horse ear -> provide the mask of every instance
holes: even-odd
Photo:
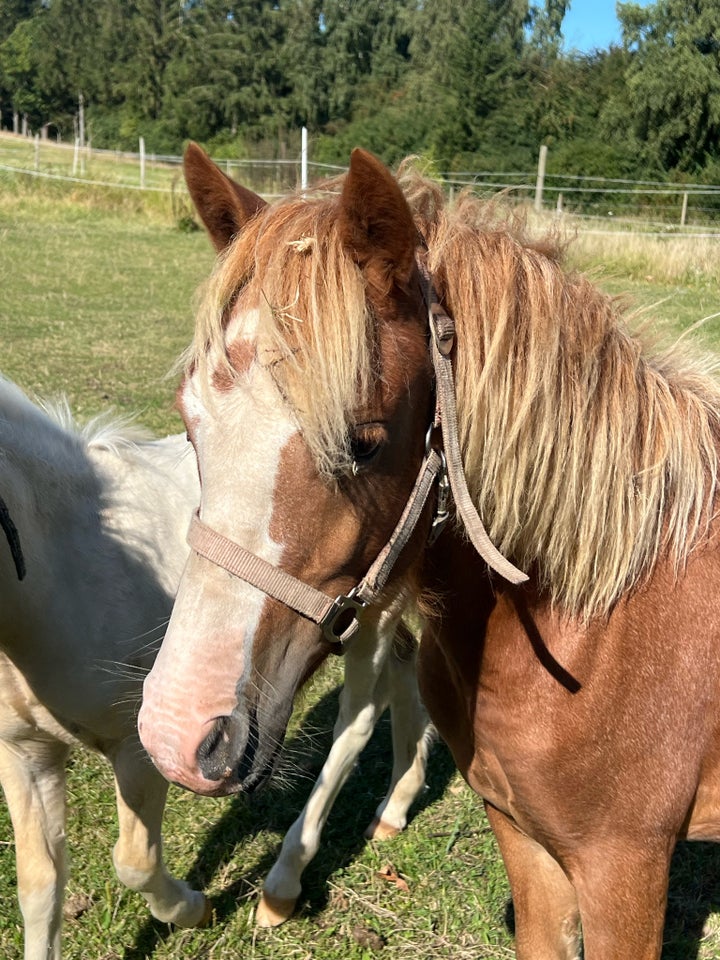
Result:
[[[184,174],[188,189],[196,209],[206,228],[213,244],[218,252],[223,251],[243,228],[266,204],[261,197],[233,181],[222,172],[199,145],[191,141],[185,151],[183,165]]]
[[[398,183],[381,161],[365,150],[357,148],[352,151],[349,170],[346,176],[340,200],[340,227],[342,243],[363,268],[374,260],[381,262],[386,277],[402,282],[407,281],[413,268],[419,236],[407,203]]]

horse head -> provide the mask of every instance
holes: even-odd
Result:
[[[178,404],[197,455],[203,494],[194,532],[209,532],[220,543],[214,553],[198,545],[189,558],[163,645],[146,683],[139,721],[141,740],[164,776],[199,793],[219,795],[255,789],[269,777],[284,736],[296,691],[334,648],[334,635],[287,595],[306,587],[315,595],[347,599],[392,538],[423,461],[434,405],[426,310],[416,258],[420,237],[399,184],[378,160],[362,150],[354,150],[348,174],[318,194],[298,195],[272,206],[227,178],[196,145],[185,156],[185,175],[193,201],[220,256],[199,311],[195,337],[178,395]],[[421,550],[413,549],[427,536],[431,513],[421,500],[418,523],[406,529],[392,569],[383,574],[376,602],[344,605],[336,634],[376,630],[381,610],[402,604]],[[227,549],[267,572],[260,579],[221,560]],[[271,587],[277,575],[285,586],[278,592]]]

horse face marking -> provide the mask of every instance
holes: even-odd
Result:
[[[139,721],[142,740],[159,769],[170,779],[203,793],[224,792],[224,787],[206,778],[198,768],[197,751],[206,736],[211,736],[219,719],[232,717],[245,700],[257,701],[260,679],[252,675],[252,653],[255,634],[269,602],[263,593],[194,554],[189,560],[163,646],[145,683],[144,702]],[[179,403],[195,447],[202,476],[201,515],[204,521],[272,564],[280,563],[284,547],[270,533],[277,474],[283,450],[298,429],[280,401],[269,373],[251,359],[255,353],[246,337],[234,354],[247,360],[232,388],[202,390],[196,373],[185,379]]]

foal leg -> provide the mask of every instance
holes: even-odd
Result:
[[[24,923],[24,960],[60,960],[62,909],[66,871],[65,838],[65,764],[69,751],[66,745],[56,741],[0,741],[0,782],[5,793],[14,830],[19,901]]]
[[[388,691],[392,720],[393,768],[389,789],[365,835],[372,839],[383,839],[395,836],[406,827],[409,808],[424,787],[427,758],[434,732],[420,699],[416,670],[417,642],[409,629],[400,623],[387,664]]]
[[[202,893],[192,890],[187,883],[171,876],[163,864],[161,826],[168,785],[151,764],[135,738],[123,742],[111,758],[114,767],[119,825],[119,838],[113,852],[113,860],[116,872],[121,882],[131,889],[140,892],[146,900],[152,913],[157,919],[183,927],[193,927],[208,921],[210,914],[210,905]]]
[[[358,756],[368,741],[386,703],[381,697],[385,685],[378,682],[385,669],[395,624],[386,623],[380,633],[355,636],[345,656],[345,673],[332,747],[303,811],[287,832],[278,858],[268,874],[256,912],[256,924],[262,927],[278,926],[291,916],[301,891],[301,874],[318,851],[321,833],[337,796],[352,770]]]
[[[576,895],[572,884],[560,866],[542,846],[518,830],[509,818],[486,802],[486,811],[500,848],[511,886],[515,916],[515,943],[517,960],[577,960],[579,956],[579,913]],[[631,951],[623,955],[638,960]],[[589,953],[585,960],[593,960]]]
[[[569,868],[572,872],[582,919],[584,954],[586,960],[658,960],[661,956],[669,877],[670,861],[674,844],[669,838],[636,836],[618,836],[606,841],[598,841],[583,848],[578,859]]]

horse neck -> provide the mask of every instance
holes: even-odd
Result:
[[[135,446],[89,445],[88,454],[103,492],[102,526],[104,530],[133,562],[137,560],[147,565],[149,575],[170,597],[174,596],[188,551],[185,539],[192,512],[198,506],[200,498],[199,479],[193,451],[183,434],[155,441],[147,441]]]
[[[110,737],[134,727],[125,722],[134,709],[128,698],[135,697],[164,629],[187,553],[185,535],[192,510],[199,500],[197,473],[192,457],[180,455],[188,446],[183,437],[136,445],[89,440],[62,429],[31,404],[6,432],[14,443],[10,458],[0,458],[0,490],[12,485],[8,506],[19,532],[29,570],[23,582],[5,574],[5,556],[0,543],[0,647],[30,684],[37,698],[59,718],[71,717],[88,735]],[[32,443],[24,436],[35,427]],[[53,444],[62,440],[60,452]]]
[[[179,497],[184,498],[193,510],[200,501],[200,485],[196,457],[185,432],[160,439],[148,440],[137,445],[137,451],[155,471],[164,475]]]

